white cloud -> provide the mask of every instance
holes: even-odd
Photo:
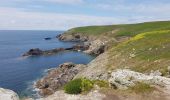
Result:
[[[54,3],[65,4],[80,4],[84,2],[83,0],[40,0],[43,1]]]
[[[10,8],[2,8],[1,6],[0,11],[0,29],[50,29],[54,30],[61,29],[66,29],[79,26],[94,25],[112,24],[115,23],[127,23],[127,20],[123,18],[103,17],[92,16],[86,15],[66,14],[56,13],[49,13],[41,12],[43,13],[37,12],[29,12],[19,11],[18,9]]]
[[[146,15],[156,15],[154,14],[161,16],[166,16],[164,15],[170,16],[170,14],[168,13],[170,10],[170,3],[164,3],[156,2],[152,2],[152,4],[148,3],[136,3],[138,4],[128,3],[128,4],[124,2],[114,2],[110,3],[99,3],[94,6],[95,7],[97,8],[95,9],[100,9],[112,12],[115,12],[119,14],[120,13],[124,13],[133,14],[144,15],[148,16]]]

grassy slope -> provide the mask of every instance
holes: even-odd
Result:
[[[128,24],[116,25],[100,26],[95,26],[79,27],[71,29],[65,33],[81,33],[89,35],[102,35],[104,33],[110,32],[114,30],[118,30],[115,35],[118,36],[133,36],[139,33],[151,31],[160,30],[165,30],[170,29],[170,21],[164,21],[160,22],[150,22],[135,24]]]
[[[109,51],[110,55],[109,60],[109,64],[105,66],[109,69],[122,68],[123,68],[127,67],[132,69],[133,70],[141,72],[149,72],[152,70],[160,70],[165,76],[167,73],[167,67],[170,66],[170,21],[164,21],[160,22],[150,22],[134,24],[115,25],[105,26],[94,26],[82,27],[74,28],[66,32],[67,33],[80,33],[88,35],[99,36],[106,35],[103,33],[108,33],[108,34],[112,31],[117,30],[114,34],[110,35],[114,37],[121,36],[131,36],[132,38],[131,40],[118,44],[118,46],[113,46],[111,51],[110,49]]]
[[[112,48],[112,49],[110,52],[113,57],[117,52],[121,53],[119,60],[120,59],[126,59],[125,63],[131,67],[131,69],[142,72],[148,72],[152,70],[160,70],[165,75],[167,70],[166,70],[170,63],[170,30],[163,30],[161,31],[156,31],[141,33],[137,35],[129,40],[125,42],[121,43],[117,46]],[[129,63],[129,62],[133,62],[134,63]]]

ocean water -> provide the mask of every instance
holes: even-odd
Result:
[[[45,71],[45,70],[56,67],[60,64],[64,63],[65,62],[69,62],[85,64],[89,63],[94,57],[88,55],[81,52],[62,52],[54,55],[46,56],[23,57],[22,58],[22,54],[28,51],[29,49],[34,48],[39,48],[45,50],[61,47],[69,47],[75,44],[74,42],[70,43],[71,42],[63,42],[59,41],[54,37],[58,34],[62,33],[62,31],[25,31],[3,30],[1,31],[0,32],[0,87],[9,89],[13,90],[19,94],[21,96],[32,96],[34,93],[32,87],[33,82],[40,78],[44,75]],[[45,40],[43,39],[47,37],[51,37],[53,39],[49,40]]]

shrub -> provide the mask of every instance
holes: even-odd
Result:
[[[107,81],[101,80],[94,80],[94,84],[98,85],[99,87],[103,87],[108,88],[109,87],[109,83]]]
[[[82,78],[82,87],[81,88],[83,92],[87,92],[91,90],[93,87],[93,82],[90,80],[84,78],[83,80]]]
[[[78,94],[82,92],[86,92],[90,91],[93,87],[93,82],[87,79],[83,78],[78,78],[80,79],[76,79],[71,81],[65,85],[64,89],[66,93],[71,94]]]
[[[80,79],[77,79],[73,80],[66,84],[64,88],[65,92],[69,94],[77,94],[81,93],[82,90],[81,89],[82,80]]]

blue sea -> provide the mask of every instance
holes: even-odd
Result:
[[[16,92],[21,96],[33,96],[34,92],[32,87],[34,82],[45,74],[45,70],[56,67],[60,64],[64,63],[65,62],[71,62],[79,64],[86,64],[90,62],[90,61],[95,58],[89,55],[88,55],[81,52],[62,52],[54,55],[44,56],[24,57],[21,56],[30,49],[33,48],[39,48],[43,50],[47,50],[55,48],[64,47],[70,47],[76,43],[72,42],[62,42],[56,39],[56,35],[63,33],[62,31],[30,31],[23,30],[25,31],[17,30],[1,30],[0,33],[0,87],[10,89]],[[43,39],[47,37],[53,38],[50,40],[45,40]]]

